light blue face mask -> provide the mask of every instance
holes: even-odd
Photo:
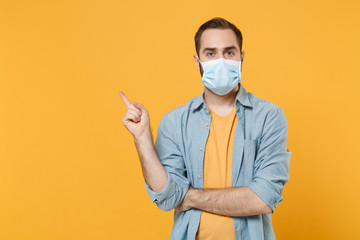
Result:
[[[222,58],[218,58],[218,59],[210,61],[204,62],[200,62],[202,66],[203,70],[202,83],[209,89],[213,92],[219,95],[224,95],[230,92],[241,80],[241,61],[235,61]]]

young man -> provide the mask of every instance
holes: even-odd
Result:
[[[196,55],[194,54],[195,63],[200,70],[204,87],[202,94],[166,114],[162,119],[159,125],[157,138],[154,146],[150,129],[149,113],[144,106],[136,102],[131,103],[124,93],[119,92],[128,109],[122,122],[133,135],[141,162],[146,188],[152,200],[161,209],[167,211],[174,209],[174,223],[170,239],[217,239],[225,240],[232,239],[257,240],[275,239],[271,218],[277,205],[283,199],[281,195],[285,184],[289,178],[289,166],[291,153],[287,148],[287,121],[282,109],[273,103],[261,99],[246,91],[240,82],[244,53],[242,49],[242,34],[236,26],[222,18],[213,18],[201,26],[195,35]]]

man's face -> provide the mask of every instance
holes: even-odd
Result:
[[[213,60],[223,57],[221,58],[237,61],[243,61],[244,56],[244,52],[240,52],[239,46],[237,40],[235,33],[230,29],[206,29],[202,34],[200,39],[200,43],[199,56],[194,55],[194,59],[197,65],[200,70],[201,76],[203,75],[203,69],[199,61],[204,62]]]

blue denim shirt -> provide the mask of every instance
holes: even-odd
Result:
[[[285,184],[289,179],[289,168],[291,153],[287,147],[287,121],[283,111],[280,107],[269,101],[261,99],[246,91],[241,83],[234,103],[237,109],[236,114],[238,118],[234,139],[232,169],[232,187],[248,186],[252,190],[274,211],[279,202],[283,199],[281,195]],[[167,173],[167,183],[163,190],[159,193],[152,191],[145,180],[145,187],[151,199],[161,209],[165,211],[171,210],[181,203],[190,185],[195,188],[203,189],[203,164],[206,142],[209,134],[211,119],[208,107],[204,100],[204,89],[202,94],[194,98],[164,115],[159,124],[158,133],[155,143],[155,148],[158,156]],[[272,224],[272,214],[262,214],[249,216],[233,216],[235,235],[235,240],[276,240]],[[174,211],[174,223],[170,238],[176,240],[195,239],[200,220],[201,210],[193,208],[183,212]]]

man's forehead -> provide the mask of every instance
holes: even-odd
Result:
[[[200,42],[201,49],[210,48],[222,49],[227,48],[231,46],[235,46],[237,50],[239,48],[236,35],[235,34],[231,29],[208,29],[203,32],[203,33],[201,37]]]

